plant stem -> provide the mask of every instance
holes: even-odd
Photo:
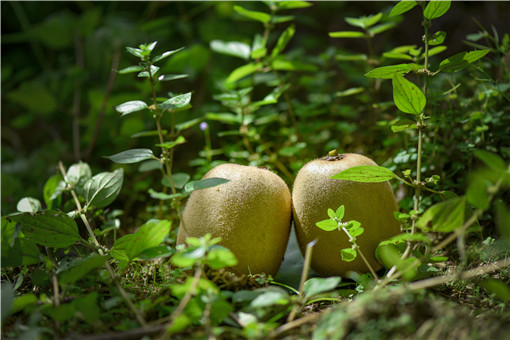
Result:
[[[375,271],[366,258],[361,250],[361,249],[357,244],[354,238],[350,235],[348,230],[343,226],[342,225],[342,230],[346,233],[349,238],[349,241],[355,246],[356,250],[359,254],[362,259],[367,266],[369,270],[377,282],[378,280],[379,282],[379,278]]]
[[[117,277],[113,269],[107,260],[104,265],[108,272],[117,289],[126,303],[130,310],[131,310],[142,327],[146,327],[147,323],[140,312],[136,307],[127,293],[119,282]],[[70,190],[78,210],[79,215],[85,226],[94,244],[97,248],[98,255],[105,256],[104,252],[102,248],[94,234],[89,222],[86,217],[80,202],[74,189]],[[62,162],[59,162],[59,167],[63,177],[66,183],[68,182],[66,172]]]

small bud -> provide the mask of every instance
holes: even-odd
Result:
[[[200,129],[203,131],[207,130],[209,128],[207,122],[202,122],[200,125]]]

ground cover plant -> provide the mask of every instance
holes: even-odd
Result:
[[[510,41],[507,4],[418,1],[364,3],[285,1],[256,2],[72,3],[2,2],[2,218],[1,222],[2,338],[179,339],[257,339],[261,338],[364,339],[505,338],[510,332]],[[368,267],[366,272],[320,277],[311,267],[316,241],[302,245],[303,257],[291,239],[280,272],[273,276],[259,273],[235,274],[229,269],[239,264],[235,254],[209,233],[177,245],[177,234],[188,198],[201,190],[218,190],[229,181],[222,177],[202,178],[211,168],[226,163],[266,167],[282,178],[291,190],[298,172],[310,160],[323,157],[333,159],[349,153],[361,153],[380,164],[355,166],[330,176],[329,180],[361,185],[389,182],[399,205],[393,216],[400,226],[400,234],[379,241],[375,251],[364,249],[363,240],[373,235],[367,225],[350,217],[354,209],[371,211],[370,203],[353,209],[347,204],[323,207],[322,220],[314,221],[318,232],[343,235],[348,243],[332,251],[331,259],[347,263],[359,261]],[[448,23],[461,19],[472,24],[469,29]],[[488,20],[483,10],[502,16],[503,20]]]

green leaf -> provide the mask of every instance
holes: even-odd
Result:
[[[176,96],[158,105],[158,107],[162,109],[163,110],[170,110],[182,108],[187,107],[190,103],[192,94],[191,92]]]
[[[163,144],[156,144],[155,146],[164,148],[165,149],[170,149],[178,145],[186,143],[186,139],[182,136],[178,136],[176,140],[174,141],[167,142]]]
[[[365,34],[364,32],[354,31],[340,31],[336,32],[330,32],[329,35],[332,38],[365,38]]]
[[[184,195],[190,194],[194,191],[212,187],[225,183],[229,182],[229,180],[227,179],[222,178],[218,178],[212,177],[214,178],[210,178],[194,181],[188,182],[185,186],[183,192]]]
[[[353,222],[357,222],[350,224],[353,226],[350,228],[346,227],[347,230],[348,228],[349,234],[352,238],[355,238],[363,234],[364,232],[364,228],[360,227],[361,223],[356,221],[351,221]]]
[[[335,211],[329,208],[328,209],[328,215],[330,219],[334,220],[336,217]]]
[[[248,10],[240,6],[234,6],[234,10],[239,14],[247,18],[264,23],[269,23],[271,19],[271,15],[264,12],[261,12]]]
[[[167,200],[174,199],[179,197],[183,197],[183,194],[179,193],[173,194],[168,194],[160,192],[157,192],[151,188],[149,189],[148,190],[148,194],[149,192],[151,198],[156,199],[163,200]]]
[[[175,187],[179,189],[182,189],[187,182],[189,181],[190,177],[190,175],[185,173],[174,173],[172,176]],[[163,185],[167,187],[171,187],[170,182],[170,181],[166,175],[161,181]]]
[[[74,307],[76,314],[81,317],[90,324],[94,325],[98,322],[100,315],[100,310],[97,303],[98,296],[98,292],[93,292],[86,295],[77,297],[71,303]]]
[[[121,113],[123,115],[122,116],[148,108],[147,104],[145,102],[141,101],[137,100],[139,101],[132,101],[126,102],[117,106],[116,107],[117,112]]]
[[[21,224],[23,232],[26,238],[42,246],[58,248],[64,248],[74,244],[82,239],[81,238],[75,221],[66,214],[57,210],[46,210],[35,213],[25,213],[9,216],[7,219],[15,222]]]
[[[491,51],[487,49],[488,50],[477,50],[469,52],[461,52],[454,55],[442,61],[439,66],[439,70],[446,72],[456,72],[463,69],[467,67],[472,63],[482,58]]]
[[[428,53],[429,57],[431,57],[442,52],[446,50],[448,48],[445,46],[436,46],[436,47],[429,49]]]
[[[250,302],[250,307],[255,308],[259,308],[272,306],[277,305],[285,305],[289,303],[289,298],[288,293],[284,290],[277,287],[267,287],[265,292],[259,295],[254,299]]]
[[[40,201],[38,199],[30,197],[25,197],[20,200],[17,204],[17,210],[20,212],[25,212],[34,213],[39,211],[42,210],[42,206]]]
[[[418,2],[414,1],[406,0],[401,0],[395,5],[391,11],[389,16],[391,17],[395,16],[400,15],[410,10],[416,6]]]
[[[476,157],[483,161],[488,167],[494,170],[499,171],[503,171],[507,168],[506,167],[504,160],[498,155],[494,153],[487,151],[478,149],[474,149],[473,151]]]
[[[113,246],[111,253],[113,257],[121,261],[125,260],[132,261],[141,253],[146,250],[160,245],[170,232],[171,221],[167,220],[150,220],[140,227],[135,233],[126,235],[116,240]]]
[[[225,83],[233,83],[243,78],[256,72],[262,68],[263,67],[263,63],[259,62],[260,63],[250,63],[239,67],[233,70],[227,78]]]
[[[48,209],[52,209],[53,205],[59,206],[61,201],[61,196],[55,197],[53,197],[59,184],[63,179],[61,175],[52,175],[46,182],[44,186],[43,193],[44,201]]]
[[[276,45],[272,51],[271,56],[272,57],[274,58],[280,54],[285,48],[290,40],[291,40],[295,33],[295,26],[291,25],[282,33],[278,40]]]
[[[326,231],[330,231],[334,230],[338,228],[338,223],[335,221],[331,219],[327,219],[322,221],[316,222],[316,226]]]
[[[383,52],[383,57],[391,59],[400,59],[409,60],[413,60],[413,57],[407,54],[394,52],[385,52],[384,54]]]
[[[179,79],[187,78],[190,75],[184,74],[172,74],[168,75],[162,75],[158,77],[158,80],[161,81],[169,81]]]
[[[435,0],[433,1],[429,1],[423,12],[424,17],[430,20],[440,17],[446,13],[449,9],[451,5],[451,1],[439,1]]]
[[[359,87],[355,88],[350,88],[346,90],[337,92],[335,94],[336,97],[344,97],[358,94],[364,92],[365,92],[366,89],[363,87]]]
[[[466,197],[459,197],[438,203],[430,207],[421,217],[417,222],[416,226],[421,229],[427,231],[431,230],[437,232],[451,232],[461,227],[464,222],[465,215]]]
[[[504,283],[500,280],[492,279],[486,279],[480,282],[480,286],[484,289],[490,294],[495,294],[496,298],[504,302],[506,302],[510,300],[510,287]]]
[[[174,254],[175,253],[175,249],[173,247],[169,246],[159,246],[155,247],[149,248],[139,254],[138,257],[143,260],[150,260],[160,258],[165,258],[170,256]]]
[[[486,180],[480,176],[475,176],[471,181],[466,191],[466,200],[476,208],[484,210],[488,210],[490,202],[489,197],[489,193],[487,192],[488,184]]]
[[[290,9],[303,8],[307,7],[312,6],[312,4],[306,1],[296,0],[293,0],[289,1],[276,1],[275,3],[278,7],[280,9]]]
[[[306,281],[303,287],[303,290],[305,297],[309,298],[315,295],[329,291],[334,290],[338,286],[341,281],[341,277],[329,277],[327,278],[311,278]]]
[[[154,63],[155,63],[163,59],[170,57],[170,56],[179,52],[185,48],[183,47],[180,48],[172,51],[167,51],[163,53],[162,54],[155,57],[154,58],[152,61]]]
[[[382,13],[378,13],[374,15],[364,16],[358,18],[346,17],[344,18],[346,22],[352,26],[357,27],[364,29],[368,28],[374,25],[379,22],[383,15]]]
[[[395,27],[395,23],[393,22],[385,22],[384,24],[380,24],[376,26],[372,27],[369,28],[368,31],[371,35],[375,35],[386,31]]]
[[[11,283],[7,281],[7,282],[1,284],[1,321],[3,325],[4,320],[11,314],[11,309],[13,305],[14,299],[14,289]]]
[[[238,261],[234,254],[228,249],[222,246],[216,245],[215,244],[209,252],[207,256],[207,260],[206,262],[208,266],[215,270],[216,270],[237,265]]]
[[[141,58],[143,57],[142,50],[140,49],[135,48],[131,47],[126,47],[126,50],[131,54],[139,58]]]
[[[224,54],[241,58],[247,60],[250,58],[251,50],[249,45],[244,43],[235,41],[231,42],[227,42],[219,40],[214,40],[210,42],[210,47],[213,51]]]
[[[241,122],[241,117],[237,115],[230,113],[216,113],[208,112],[210,113],[206,113],[205,117],[207,120],[211,120],[218,121],[229,124],[240,124]]]
[[[406,119],[402,119],[392,123],[391,130],[394,132],[399,132],[411,129],[417,129],[416,122]]]
[[[402,64],[387,66],[376,68],[372,70],[365,74],[366,77],[375,78],[389,79],[393,78],[393,74],[398,74],[402,75],[406,74],[411,71],[415,71],[423,67],[421,65],[410,63],[412,64]]]
[[[337,219],[342,220],[344,216],[345,212],[345,207],[346,206],[342,205],[336,210],[335,215]]]
[[[111,156],[104,156],[107,158],[116,163],[121,164],[129,164],[136,163],[150,159],[156,159],[151,149],[130,149],[132,150],[127,150],[116,154]]]
[[[305,63],[295,60],[289,60],[280,56],[273,60],[271,64],[272,68],[277,70],[292,71],[306,71],[313,72],[317,70],[317,68],[314,64]]]
[[[9,221],[5,216],[1,220],[1,259],[2,267],[15,267],[25,265],[29,265],[41,262],[41,260],[39,248],[35,242],[25,237],[18,227],[17,223],[13,221]]]
[[[436,31],[428,40],[428,44],[431,45],[439,45],[443,43],[446,37],[446,32],[442,31]]]
[[[393,91],[393,95],[394,101],[397,107],[403,112],[418,115],[424,110],[426,103],[426,98],[422,91],[413,83],[404,78],[403,76],[395,74],[392,79]]]
[[[383,182],[394,178],[398,178],[392,171],[384,167],[368,165],[362,166],[356,166],[345,170],[329,178],[335,179],[346,180],[358,182],[364,182],[368,183],[373,182]]]
[[[137,72],[143,71],[144,67],[140,65],[132,65],[134,66],[130,66],[118,71],[119,74],[125,74]]]
[[[122,167],[112,172],[103,172],[91,178],[84,186],[85,196],[87,207],[93,206],[97,208],[102,208],[107,206],[113,202],[118,195],[121,189],[123,181],[123,175],[124,173]]]
[[[73,283],[86,276],[90,271],[94,270],[103,266],[107,259],[107,256],[100,256],[96,254],[93,254],[88,257],[80,260],[76,262],[73,266],[60,273],[59,278],[59,284],[65,285]]]
[[[349,248],[344,248],[346,249],[341,249],[341,256],[343,261],[347,262],[351,262],[356,259],[357,255],[357,251],[355,249]]]
[[[383,242],[397,243],[400,242],[420,242],[428,244],[432,244],[430,238],[423,234],[414,232],[416,233],[405,233],[399,234],[390,238],[389,240]]]
[[[69,185],[78,187],[82,187],[84,183],[88,181],[92,176],[92,172],[88,164],[80,161],[80,162],[71,165],[67,171],[66,178]]]

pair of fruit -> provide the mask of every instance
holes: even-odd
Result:
[[[238,263],[232,270],[240,274],[259,273],[276,274],[283,260],[289,237],[292,214],[294,218],[297,241],[303,254],[308,243],[316,239],[317,243],[314,247],[311,266],[316,272],[324,276],[345,275],[348,271],[367,272],[368,268],[359,257],[351,262],[341,261],[340,250],[351,246],[346,234],[338,231],[327,232],[317,227],[316,222],[328,219],[328,208],[336,209],[341,205],[345,206],[344,221],[355,220],[360,222],[365,231],[357,242],[373,268],[380,268],[374,254],[378,243],[400,232],[399,223],[393,218],[393,212],[397,210],[394,194],[388,182],[374,183],[362,183],[333,179],[329,177],[349,168],[362,165],[377,165],[370,158],[357,154],[345,154],[311,161],[299,171],[294,183],[292,195],[284,181],[276,174],[263,168],[233,164],[222,164],[209,171],[203,178],[219,177],[231,180],[225,184],[193,192],[186,206],[178,235],[177,244],[183,244],[188,236],[200,237],[209,232],[214,237],[221,237],[221,244],[231,250],[237,257]]]

